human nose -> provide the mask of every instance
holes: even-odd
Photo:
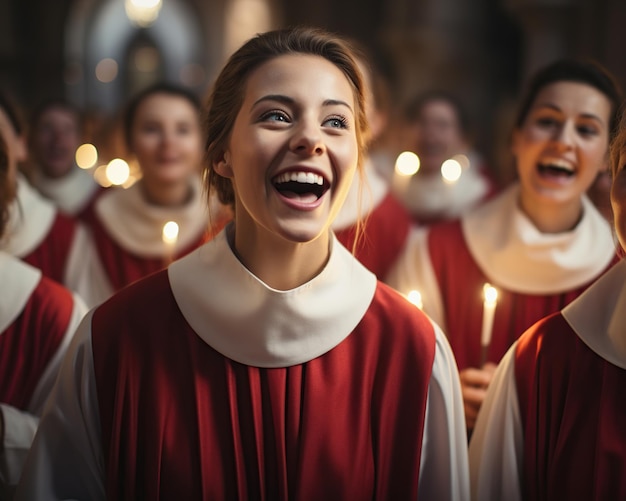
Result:
[[[574,139],[576,133],[574,124],[568,122],[564,122],[555,132],[554,139],[559,145],[566,147],[572,147],[574,143]]]
[[[292,150],[301,154],[316,155],[323,153],[326,148],[320,128],[315,122],[308,122],[302,121],[294,130],[294,134],[290,142],[290,147]]]

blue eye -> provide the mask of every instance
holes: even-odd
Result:
[[[347,129],[348,127],[348,121],[343,117],[334,117],[327,119],[323,124],[333,128]]]
[[[281,111],[277,110],[273,110],[265,113],[261,116],[261,120],[265,121],[282,122],[288,123],[290,121],[288,115]]]

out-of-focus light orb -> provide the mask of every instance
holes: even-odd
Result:
[[[409,301],[410,302],[415,305],[419,308],[421,309],[423,308],[423,304],[422,297],[420,292],[416,290],[412,290],[408,293],[407,297]]]
[[[119,186],[124,184],[128,180],[130,173],[130,168],[127,162],[119,158],[117,158],[112,160],[107,164],[106,169],[106,176],[111,184]]]
[[[463,170],[460,163],[454,159],[449,159],[444,161],[441,167],[441,174],[445,182],[451,184],[457,182],[460,178]]]
[[[110,187],[112,184],[108,178],[106,173],[107,165],[103,164],[98,166],[93,172],[93,176],[97,183],[102,186],[106,188]]]
[[[96,147],[92,144],[86,143],[78,147],[75,154],[75,159],[76,163],[80,168],[84,169],[88,169],[94,166],[98,159],[98,155]]]
[[[168,221],[164,226],[162,232],[162,236],[163,242],[173,244],[171,243],[176,243],[178,236],[179,230],[179,226],[176,222],[172,221]]]
[[[420,161],[418,156],[414,152],[406,151],[401,153],[397,158],[395,164],[395,170],[399,175],[408,177],[412,176],[418,172],[420,167]]]
[[[470,167],[470,160],[467,155],[462,154],[458,154],[451,157],[454,160],[458,161],[464,171]]]
[[[118,71],[118,63],[114,59],[110,58],[103,58],[96,66],[95,73],[96,77],[100,82],[104,83],[108,83],[113,81],[117,77]]]
[[[128,19],[135,24],[141,27],[147,27],[154,23],[158,17],[162,4],[162,0],[125,0],[125,9]]]

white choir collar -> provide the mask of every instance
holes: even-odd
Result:
[[[45,196],[52,200],[62,211],[71,214],[75,214],[81,211],[87,204],[99,187],[91,173],[76,166],[74,166],[67,175],[60,178],[50,178],[44,175],[38,170],[34,171],[33,182],[34,186]]]
[[[175,221],[180,227],[175,251],[187,248],[200,238],[208,228],[209,220],[208,209],[202,191],[201,182],[199,177],[193,177],[192,188],[192,197],[185,205],[177,207],[162,207],[148,203],[142,193],[140,180],[127,189],[119,188],[110,189],[98,198],[94,208],[97,216],[113,240],[126,250],[139,256],[150,258],[161,258],[169,253],[162,239],[162,228],[167,221]]]
[[[369,156],[365,161],[363,167],[363,176],[355,175],[346,199],[339,213],[332,224],[332,230],[337,231],[354,225],[359,219],[363,219],[375,208],[381,203],[389,191],[389,186],[387,182],[378,172],[373,164]]]
[[[0,282],[4,291],[9,293],[4,293],[0,302],[0,335],[12,324],[24,308],[40,280],[42,275],[41,271],[4,252],[0,251]]]
[[[206,343],[225,356],[243,364],[258,367],[287,367],[311,360],[329,351],[345,339],[359,323],[371,303],[377,284],[376,277],[366,269],[333,237],[330,259],[320,274],[308,282],[292,290],[281,291],[271,288],[246,269],[233,253],[227,239],[232,227],[232,222],[213,239],[185,257],[173,263],[168,269],[169,279],[174,297],[187,322]]]
[[[622,369],[626,369],[626,260],[623,260],[610,269],[582,294],[562,311],[563,316],[584,343],[596,353],[606,360]]]
[[[614,257],[616,249],[610,226],[589,200],[583,195],[583,217],[572,231],[555,234],[541,233],[521,210],[518,203],[520,188],[519,184],[515,183],[494,199],[477,208],[461,219],[463,233],[470,252],[478,265],[493,284],[515,292],[530,294],[554,294],[577,288],[597,278],[606,268]]]
[[[18,173],[17,180],[17,196],[11,205],[8,225],[2,243],[2,249],[17,257],[24,257],[38,247],[48,234],[57,215],[56,206],[50,201],[44,198],[37,190],[33,188],[25,177]]]

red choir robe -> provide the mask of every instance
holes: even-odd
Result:
[[[333,228],[338,239],[345,247],[354,252],[355,257],[380,279],[384,280],[392,266],[399,257],[406,242],[412,222],[410,214],[390,190],[388,184],[369,162],[365,162],[364,174],[367,185],[362,187],[357,175],[340,214],[333,224]],[[363,231],[355,248],[356,224],[359,218],[364,222]]]
[[[391,283],[405,293],[413,289],[421,291],[425,309],[444,330],[451,344],[459,369],[481,366],[482,358],[481,338],[483,314],[483,286],[488,282],[499,290],[490,343],[485,361],[498,362],[518,336],[538,320],[563,308],[582,293],[599,276],[618,261],[609,225],[588,200],[584,199],[584,216],[576,229],[564,235],[546,235],[539,233],[515,205],[518,187],[514,186],[495,199],[459,220],[431,226],[419,235],[404,266],[395,270],[396,281]]]
[[[36,192],[21,175],[18,179],[18,189],[17,196],[10,209],[10,217],[4,250],[41,270],[44,275],[74,290],[73,278],[80,266],[80,250],[87,237],[85,231],[73,217],[62,213],[49,201]]]
[[[40,170],[36,169],[33,174],[33,184],[37,190],[50,200],[63,212],[72,216],[79,220],[83,219],[99,196],[104,193],[106,189],[98,184],[95,180],[91,172],[75,166],[66,175],[60,178],[50,178],[42,174]]]
[[[522,499],[533,500],[572,499],[598,500],[626,498],[626,478],[623,473],[626,462],[626,402],[623,397],[626,372],[626,261],[613,268],[568,307],[541,320],[524,333],[511,350],[498,373],[482,410],[472,439],[471,450],[473,489],[477,499]]]
[[[180,258],[199,246],[211,237],[210,217],[201,190],[200,181],[193,179],[191,199],[182,207],[158,207],[147,202],[143,196],[140,187],[141,181],[127,189],[110,189],[98,198],[84,219],[91,232],[93,248],[88,251],[88,263],[85,267],[77,290],[90,307],[99,304],[117,291],[141,278],[163,269],[173,260]],[[175,221],[179,226],[179,235],[174,249],[168,248],[162,239],[163,225],[169,221]]]
[[[0,302],[0,411],[3,415],[4,427],[4,438],[0,454],[0,497],[14,487],[17,482],[22,464],[36,428],[37,416],[41,414],[43,406],[57,373],[62,358],[79,321],[87,310],[66,288],[42,275],[40,271],[5,253],[0,253],[0,278],[7,293]]]
[[[16,500],[73,497],[95,499],[271,499],[434,499],[469,499],[465,469],[466,447],[458,376],[445,337],[421,312],[394,291],[378,281],[335,240],[330,261],[318,277],[291,292],[270,290],[238,262],[222,234],[161,272],[131,285],[91,312],[79,330],[80,337],[63,371],[28,461]]]

